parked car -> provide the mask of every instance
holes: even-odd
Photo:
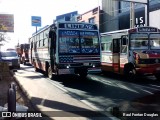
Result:
[[[7,62],[10,68],[15,68],[19,69],[20,67],[20,61],[17,53],[15,52],[17,51],[1,51],[0,53],[0,57],[1,61],[3,61]]]

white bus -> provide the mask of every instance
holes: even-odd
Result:
[[[102,71],[110,71],[115,73],[124,74],[128,79],[132,80],[136,78],[136,76],[141,74],[154,75],[158,79],[160,79],[160,31],[158,28],[152,27],[140,27],[138,28],[130,29],[115,31],[111,32],[101,33],[101,37],[102,55],[102,62],[101,60]]]
[[[94,24],[87,23],[81,22],[68,22],[64,21],[66,22],[58,22],[49,26],[47,26],[42,29],[36,33],[34,33],[32,37],[29,39],[30,47],[30,60],[31,62],[34,66],[35,70],[41,69],[46,73],[44,74],[50,78],[52,78],[53,73],[54,74],[56,75],[61,74],[78,74],[82,77],[86,77],[88,73],[88,71],[92,72],[96,71],[100,71],[100,60],[101,62],[100,53],[100,38],[99,31],[96,25]]]

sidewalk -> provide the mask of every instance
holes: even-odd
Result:
[[[23,68],[14,73],[14,77],[19,85],[26,94],[30,100],[33,106],[36,108],[37,112],[40,111],[45,114],[48,118],[56,120],[86,120],[90,119],[91,120],[94,118],[94,120],[111,120],[111,115],[108,117],[107,117],[102,114],[101,114],[96,110],[85,104],[76,98],[75,99],[72,95],[71,97],[66,90],[63,90],[59,88],[55,85],[51,84],[51,82],[45,78],[39,73],[27,70],[29,68]]]

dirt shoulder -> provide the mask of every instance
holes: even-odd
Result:
[[[27,106],[28,107],[28,111],[35,111],[33,107],[27,97],[23,92],[19,86],[16,82],[16,81],[13,76],[13,72],[14,74],[13,70],[10,70],[7,64],[0,62],[0,69],[1,67],[0,72],[0,106],[3,107],[4,107],[4,105],[8,102],[7,98],[8,100],[8,91],[10,87],[10,85],[13,81],[15,83],[17,87],[16,94],[16,102],[21,105]]]

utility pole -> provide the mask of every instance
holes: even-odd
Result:
[[[118,1],[125,1],[130,2],[130,8],[131,6],[130,13],[130,28],[133,28],[135,23],[133,23],[135,19],[134,18],[135,14],[134,16],[135,13],[134,12],[134,3],[138,3],[145,4],[145,26],[149,26],[149,18],[150,20],[149,15],[149,0],[115,0]]]
[[[149,26],[149,18],[150,20],[149,15],[149,0],[147,0],[147,3],[145,5],[145,26]]]
[[[135,13],[134,6],[134,2],[130,2],[130,28],[134,28],[135,24]]]

